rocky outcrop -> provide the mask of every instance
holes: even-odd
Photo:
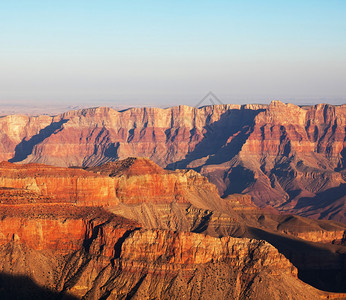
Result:
[[[27,276],[42,287],[62,296],[74,296],[78,298],[97,299],[104,297],[111,299],[131,296],[168,298],[177,296],[182,287],[187,289],[191,295],[204,295],[204,290],[209,288],[207,278],[212,275],[219,288],[217,292],[220,296],[230,295],[235,298],[252,290],[247,285],[256,276],[272,277],[287,276],[288,280],[292,278],[299,284],[303,284],[296,278],[297,269],[271,245],[263,241],[226,237],[221,239],[199,234],[156,230],[141,230],[139,224],[114,215],[101,208],[91,207],[81,207],[70,204],[42,203],[30,204],[0,204],[0,271],[12,276]],[[19,290],[30,299],[34,292],[24,285],[9,291],[9,295],[14,295]],[[305,294],[311,297],[321,292],[315,290]],[[3,287],[0,292],[8,291],[9,286]],[[224,282],[228,282],[226,290],[222,287]],[[292,294],[287,289],[286,294]]]
[[[273,299],[289,298],[294,299],[316,299],[334,295],[314,289],[297,279],[297,269],[271,245],[263,241],[225,237],[220,239],[198,234],[157,230],[140,230],[130,223],[119,222],[111,218],[106,221],[88,221],[88,217],[84,216],[84,223],[94,226],[85,226],[85,237],[78,250],[68,249],[69,255],[62,256],[60,249],[39,251],[29,246],[21,232],[6,244],[0,245],[0,267],[2,271],[13,275],[30,276],[41,286],[54,292],[55,296],[91,299],[115,299],[126,297],[176,299],[180,296],[183,289],[189,299],[213,297],[235,299],[267,299],[268,295]],[[20,291],[29,298],[36,290],[29,290],[24,284],[11,291]],[[45,234],[47,241],[54,237]],[[7,286],[2,291],[11,288]]]
[[[230,154],[233,139],[215,154],[213,159],[209,159],[201,165],[201,172],[217,185],[221,194],[246,193],[252,196],[256,205],[263,207],[269,205],[282,211],[296,213],[311,217],[332,219],[345,222],[345,186],[344,161],[346,106],[317,105],[312,107],[300,107],[290,104],[284,104],[278,101],[274,101],[263,111],[256,115],[250,130],[244,127],[240,132],[248,137],[243,139],[243,144],[236,155]],[[195,167],[194,161],[188,166]]]
[[[0,205],[0,212],[1,216],[0,225],[0,244],[5,244],[14,241],[19,241],[28,247],[33,250],[47,250],[52,251],[60,255],[64,255],[80,249],[85,242],[91,239],[98,227],[102,224],[105,231],[112,226],[118,229],[111,233],[117,238],[121,237],[125,231],[135,227],[136,223],[128,221],[120,217],[116,217],[103,209],[95,207],[80,207],[67,204],[63,205],[59,204],[44,204],[17,205]],[[121,224],[121,226],[116,226],[113,224]]]
[[[252,132],[242,148],[239,156],[242,162],[240,165],[252,171],[254,178],[254,186],[259,187],[258,191],[254,187],[252,193],[256,202],[260,203],[258,197],[267,192],[267,196],[262,198],[264,203],[273,205],[284,204],[287,200],[291,201],[299,194],[308,197],[328,189],[336,187],[343,183],[342,173],[335,172],[340,165],[342,157],[341,153],[343,149],[345,136],[346,111],[344,106],[336,107],[325,105],[318,105],[313,107],[303,108],[289,104],[285,104],[274,100],[265,112],[259,113],[255,118],[255,123]],[[311,136],[311,127],[317,124],[315,136]],[[257,182],[268,180],[267,188],[262,184],[262,189]],[[277,193],[281,193],[282,202],[278,204]],[[271,193],[275,203],[270,202]],[[250,162],[244,161],[250,157]]]
[[[195,171],[166,171],[147,159],[130,158],[86,170],[54,167],[36,164],[16,165],[6,162],[1,164],[0,215],[0,272],[7,276],[19,276],[32,280],[42,288],[46,298],[53,297],[72,297],[90,299],[108,298],[113,299],[131,297],[168,299],[181,297],[182,290],[191,298],[265,299],[270,298],[314,299],[332,294],[317,290],[299,280],[297,274],[312,285],[328,290],[343,292],[343,279],[344,269],[341,263],[344,254],[343,239],[333,244],[318,244],[299,239],[297,234],[304,234],[311,239],[313,231],[322,233],[320,239],[331,239],[333,233],[346,228],[333,222],[308,220],[301,217],[285,216],[263,211],[255,207],[248,195],[234,195],[223,199],[218,196],[216,188]],[[0,286],[0,297],[4,290],[7,296],[22,290],[21,296],[34,291],[26,279],[20,287],[13,285]],[[327,272],[335,272],[332,283],[320,277]],[[53,185],[55,179],[60,186]]]
[[[2,299],[11,299],[18,294],[20,298],[34,299],[39,287],[43,289],[44,295],[38,298],[55,299],[60,291],[57,287],[64,271],[72,272],[72,267],[68,270],[66,269],[74,254],[80,252],[87,252],[91,255],[96,252],[91,245],[93,241],[98,243],[97,251],[99,267],[110,264],[110,260],[116,255],[115,243],[128,231],[137,228],[138,224],[113,215],[99,208],[85,208],[68,205],[44,205],[40,204],[33,208],[14,205],[4,210],[1,206],[0,237],[0,276],[12,276],[19,279],[16,286],[1,286],[0,293]],[[26,286],[29,279],[34,281],[38,287]],[[23,280],[24,286],[18,286],[20,281],[20,275]],[[10,284],[15,284],[15,278]],[[100,272],[98,268],[93,272]]]
[[[20,165],[7,162],[0,163],[0,200],[4,204],[53,203],[71,203],[81,206],[116,206],[120,204],[139,204],[143,203],[160,204],[178,203],[194,205],[201,208],[208,209],[226,208],[226,203],[218,196],[216,188],[204,177],[192,170],[183,170],[171,171],[165,170],[146,158],[129,158],[122,161],[108,163],[99,167],[89,168],[88,171],[74,168],[63,168],[37,164]]]
[[[297,217],[280,215],[270,210],[264,212],[254,205],[249,195],[231,195],[223,199],[218,196],[215,186],[209,183],[207,179],[193,170],[183,170],[171,171],[163,169],[148,159],[142,158],[129,158],[121,161],[107,163],[99,167],[88,168],[87,170],[54,167],[38,164],[20,165],[4,162],[0,164],[0,201],[1,209],[9,216],[13,207],[29,211],[36,208],[35,204],[42,204],[38,207],[59,207],[69,204],[80,207],[89,206],[101,206],[118,215],[135,220],[147,228],[186,231],[202,233],[217,237],[230,235],[239,237],[244,235],[247,226],[261,227],[267,230],[275,230],[312,241],[329,242],[341,240],[345,226],[330,222],[326,224]]]
[[[114,213],[118,215],[123,216],[136,221],[146,228],[153,229],[161,229],[175,231],[184,231],[208,234],[209,235],[214,237],[229,236],[241,237],[245,231],[245,224],[237,214],[231,213],[223,213],[218,211],[206,210],[187,204],[174,203],[170,204],[156,204],[144,203],[146,204],[132,205],[125,205],[121,204],[116,207],[109,209]]]
[[[218,196],[215,186],[209,183],[207,179],[193,170],[186,171],[182,170],[173,171],[165,170],[149,160],[144,158],[129,158],[121,161],[113,162],[86,170],[54,167],[36,164],[20,165],[4,162],[0,164],[0,203],[4,212],[10,214],[14,204],[21,209],[34,210],[34,204],[51,205],[62,205],[71,204],[77,206],[99,206],[106,207],[112,212],[118,215],[135,220],[147,228],[186,231],[202,233],[217,237],[230,235],[239,237],[244,235],[247,225],[278,231],[312,241],[329,242],[341,240],[345,226],[331,223],[326,224],[310,221],[303,218],[281,216],[274,212],[269,211],[265,213],[254,205],[249,195],[231,195],[223,199]]]
[[[115,205],[119,203],[115,194],[114,181],[110,178],[82,170],[74,169],[61,168],[37,164],[22,165],[18,165],[6,162],[0,163],[0,186],[7,188],[1,190],[0,195],[3,195],[3,201],[14,201],[22,203],[33,202],[72,203],[83,206],[100,206]],[[24,197],[20,194],[30,194],[30,197]]]
[[[131,261],[131,268],[143,268],[147,267],[147,263],[161,264],[164,269],[172,272],[177,265],[185,265],[203,264],[211,262],[219,262],[225,260],[234,268],[242,268],[247,265],[251,256],[257,260],[250,263],[256,263],[247,270],[256,274],[260,268],[273,267],[272,274],[276,274],[275,269],[282,273],[288,274],[297,277],[297,270],[290,264],[288,260],[269,244],[263,241],[226,237],[219,239],[204,235],[185,232],[178,233],[174,233],[166,231],[159,231],[147,230],[145,231],[135,231],[123,244],[121,258],[125,261]],[[146,271],[159,271],[149,269]],[[136,251],[136,249],[142,249],[142,251]],[[133,265],[136,261],[139,265]]]
[[[106,222],[89,220],[84,216],[84,224],[90,224],[84,227],[84,239],[79,237],[79,251],[72,248],[62,250],[52,245],[43,251],[37,245],[29,244],[22,231],[17,231],[12,240],[0,246],[0,267],[3,272],[14,275],[29,276],[42,286],[49,289],[57,294],[75,296],[76,298],[97,299],[104,297],[115,299],[122,297],[157,297],[165,299],[177,297],[182,289],[186,290],[190,298],[204,297],[212,291],[208,281],[215,285],[213,293],[223,297],[246,299],[246,293],[253,293],[250,282],[259,276],[268,279],[283,278],[283,283],[290,280],[299,286],[305,285],[296,278],[297,270],[274,247],[262,241],[228,238],[219,239],[197,234],[152,230],[138,230],[132,225],[110,219]],[[303,294],[310,299],[324,293],[308,288]],[[45,246],[50,245],[56,238],[43,231],[46,242]],[[30,298],[32,291],[25,290],[25,286],[19,286],[18,290],[23,289]],[[284,294],[293,296],[291,288],[286,288]],[[271,294],[278,283],[274,283],[273,289],[266,289],[266,294]],[[59,223],[51,223],[52,227]],[[61,256],[62,253],[70,255]]]
[[[344,235],[344,231],[340,230],[341,231],[326,231],[322,230],[324,231],[318,231],[312,232],[314,231],[304,232],[296,232],[284,231],[285,233],[290,234],[299,238],[310,241],[314,242],[333,243],[342,243],[342,240]]]
[[[117,197],[122,204],[139,204],[143,203],[160,204],[177,203],[188,204],[192,204],[198,207],[206,209],[215,208],[222,208],[221,200],[214,185],[209,183],[208,179],[192,170],[182,170],[170,171],[162,168],[147,158],[126,158],[128,159],[107,163],[99,167],[88,168],[87,170],[113,178]]]
[[[31,153],[32,147],[35,143],[40,142],[46,137],[47,128],[52,127],[52,117],[46,116],[30,117],[22,115],[10,115],[1,117],[0,118],[0,161],[13,159],[16,153],[19,149],[19,144],[25,144],[28,146],[22,153],[22,155],[17,156],[17,160],[23,160]],[[42,138],[37,138],[41,135],[42,133]],[[28,143],[31,139],[32,143]]]
[[[44,219],[13,217],[8,217],[4,216],[4,219],[0,221],[1,226],[0,233],[0,244],[5,244],[13,240],[19,240],[26,244],[30,248],[34,250],[52,250],[64,254],[70,253],[71,251],[75,251],[81,247],[85,233],[85,225],[82,219],[76,220],[74,219],[70,220]]]
[[[198,108],[182,106],[165,109],[153,108],[133,108],[122,111],[118,111],[108,108],[96,108],[71,111],[54,117],[44,116],[35,117],[19,116],[8,116],[0,118],[0,158],[14,162],[33,162],[61,166],[94,166],[132,156],[148,157],[161,166],[173,169],[193,169],[200,172],[216,185],[220,194],[226,196],[235,193],[247,193],[251,195],[255,204],[262,207],[271,206],[286,212],[298,213],[308,217],[331,219],[345,222],[345,139],[346,105],[336,106],[324,104],[302,107],[274,100],[270,105],[217,105]]]

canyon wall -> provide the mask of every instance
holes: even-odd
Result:
[[[174,299],[181,297],[182,290],[189,298],[273,299],[289,298],[294,299],[313,299],[343,295],[329,292],[344,292],[344,224],[327,221],[311,220],[301,217],[278,214],[255,207],[249,195],[232,195],[224,199],[218,195],[216,187],[195,171],[165,170],[146,158],[129,158],[85,169],[55,167],[38,164],[21,165],[5,162],[0,165],[0,297],[6,299],[27,297],[48,299],[59,297],[69,299],[116,299],[128,297]],[[330,291],[323,292],[311,286]],[[328,272],[328,279],[322,276]]]
[[[115,205],[119,203],[115,194],[114,181],[110,178],[82,170],[62,168],[55,167],[37,164],[23,165],[18,165],[6,162],[0,163],[0,187],[4,187],[8,190],[1,189],[7,200],[12,188],[16,190],[11,193],[15,196],[21,193],[31,193],[30,197],[21,197],[21,203],[29,202],[31,197],[32,202],[40,201],[58,203],[73,203],[77,205],[85,205],[98,206]]]
[[[210,181],[216,185],[220,194],[224,196],[235,193],[251,194],[256,205],[261,207],[270,206],[286,212],[298,213],[304,216],[345,221],[345,143],[346,105],[336,106],[325,104],[301,107],[291,104],[285,104],[279,101],[274,101],[269,105],[217,105],[198,108],[183,106],[164,109],[154,108],[133,108],[122,111],[118,111],[108,108],[95,108],[72,111],[54,117],[44,116],[35,117],[15,116],[0,117],[1,158],[13,162],[33,162],[61,166],[75,166],[90,167],[132,156],[148,157],[161,166],[171,169],[193,169],[208,177]]]
[[[144,230],[134,223],[102,211],[92,213],[85,211],[79,215],[77,219],[71,218],[71,206],[58,215],[49,217],[49,212],[39,216],[34,214],[22,216],[17,212],[17,220],[2,216],[1,227],[2,232],[11,232],[13,236],[6,240],[1,239],[0,248],[0,277],[7,280],[12,276],[25,276],[31,279],[45,291],[44,296],[47,300],[58,296],[69,299],[118,299],[122,297],[177,299],[183,290],[189,298],[205,298],[213,296],[232,299],[249,299],[249,295],[256,295],[256,299],[264,299],[269,295],[274,299],[280,299],[278,295],[284,295],[293,299],[298,299],[295,295],[299,290],[299,297],[303,296],[307,299],[315,299],[329,294],[312,288],[297,279],[297,269],[271,245],[263,241],[226,237],[221,239],[198,234],[157,230]],[[0,296],[9,296],[18,295],[30,299],[43,293],[23,284],[19,286],[10,281],[6,287],[1,286]],[[260,283],[263,280],[271,283],[264,289]],[[69,236],[65,229],[69,227]],[[5,225],[12,223],[13,227]],[[259,282],[252,282],[261,278]],[[254,290],[261,289],[259,293]]]

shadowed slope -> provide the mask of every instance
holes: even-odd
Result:
[[[300,239],[296,239],[282,235],[283,234],[273,233],[256,228],[249,227],[249,236],[259,239],[264,239],[274,246],[298,268],[298,277],[305,282],[319,289],[333,292],[346,293],[346,271],[345,267],[346,255],[346,251],[345,247],[339,246],[325,245],[304,241]]]
[[[23,139],[22,142],[17,145],[15,149],[15,153],[14,157],[9,160],[9,162],[19,162],[25,160],[29,155],[33,154],[32,152],[35,146],[41,143],[50,136],[58,131],[62,129],[62,125],[68,121],[63,119],[62,120],[55,122],[53,122],[48,126],[41,130],[38,134],[33,136],[28,140]]]
[[[295,208],[298,200],[314,199],[317,205],[309,205],[309,217],[330,218],[343,221],[345,217],[337,199],[333,199],[330,207],[323,209],[319,203],[324,192],[332,193],[333,189],[345,183],[344,151],[346,140],[345,126],[346,120],[346,105],[335,106],[324,104],[301,107],[274,101],[269,105],[216,105],[197,108],[181,106],[164,109],[154,108],[133,108],[122,111],[118,111],[108,108],[94,108],[68,112],[54,117],[43,116],[30,118],[23,116],[8,116],[0,119],[0,157],[18,162],[37,162],[61,166],[91,167],[131,156],[147,157],[164,167],[193,169],[200,172],[216,184],[220,194],[224,196],[233,193],[249,193],[257,205],[274,207],[279,210],[305,214],[304,209]]]
[[[309,220],[300,217],[276,215],[262,211],[253,205],[248,195],[238,195],[222,199],[218,195],[215,187],[199,174],[193,171],[167,171],[145,158],[131,158],[87,170],[60,168],[35,164],[17,165],[6,162],[0,164],[3,196],[0,203],[0,272],[29,276],[39,284],[57,292],[61,295],[68,293],[80,297],[99,299],[109,297],[114,299],[128,297],[174,299],[181,297],[181,292],[185,291],[192,298],[209,298],[214,297],[236,299],[267,299],[268,295],[274,299],[287,298],[300,299],[302,295],[308,300],[331,295],[317,290],[296,279],[297,270],[281,253],[293,258],[300,272],[314,272],[316,277],[300,277],[314,285],[328,290],[341,291],[343,282],[323,280],[323,270],[327,266],[329,271],[344,272],[344,266],[341,262],[344,247],[327,243],[341,242],[344,228],[342,224]],[[60,195],[55,197],[49,182],[62,179],[59,186],[70,199]],[[307,242],[303,240],[316,238],[326,245]],[[279,251],[262,239],[278,244]],[[311,254],[307,260],[300,256],[301,250],[304,255]],[[50,197],[38,197],[45,193]],[[27,195],[32,197],[31,201],[26,200]]]
[[[0,299],[5,300],[23,299],[30,300],[52,300],[61,299],[58,292],[42,287],[38,285],[29,277],[25,276],[13,275],[2,273],[0,273]],[[76,300],[80,298],[70,295],[64,295],[63,300]]]

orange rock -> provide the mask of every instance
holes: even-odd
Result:
[[[164,109],[156,108],[135,108],[119,111],[104,107],[72,111],[52,117],[46,116],[33,117],[21,116],[7,116],[0,119],[0,158],[14,162],[33,162],[61,166],[96,166],[107,162],[132,156],[149,158],[162,167],[198,170],[217,186],[219,193],[224,196],[235,193],[249,193],[257,206],[272,206],[281,210],[318,218],[330,218],[340,221],[345,221],[345,206],[340,210],[336,209],[345,201],[340,197],[334,200],[335,189],[343,190],[344,179],[346,138],[345,140],[346,105],[335,106],[326,104],[320,104],[313,106],[300,106],[274,101],[269,105],[215,105],[198,108],[181,106]],[[332,200],[330,205],[324,205],[326,192]],[[309,202],[317,200],[312,206]],[[166,183],[171,186],[171,179]]]
[[[20,189],[51,199],[50,202],[61,203],[75,203],[76,205],[99,206],[115,205],[119,203],[115,196],[114,181],[110,178],[82,170],[55,167],[37,164],[21,165],[12,164],[7,162],[0,163],[0,186],[9,188]]]
[[[225,260],[230,264],[236,268],[243,268],[249,261],[251,255],[253,259],[252,269],[248,272],[257,272],[263,268],[270,267],[275,272],[288,274],[297,277],[297,271],[288,260],[271,245],[263,241],[226,237],[219,239],[204,235],[185,232],[175,233],[164,231],[157,231],[148,230],[146,231],[135,231],[123,244],[121,258],[125,261],[136,262],[144,266],[147,262],[154,264],[164,262],[167,267],[174,269],[175,265],[204,264],[211,262],[216,263]],[[142,251],[136,251],[136,249],[142,249]]]
[[[56,251],[62,254],[67,254],[80,249],[83,243],[85,235],[86,227],[85,221],[82,219],[77,220],[73,219],[62,220],[48,219],[23,218],[19,216],[17,217],[13,217],[5,218],[0,221],[0,244],[6,244],[15,238],[25,244],[32,249],[39,250],[51,250]]]

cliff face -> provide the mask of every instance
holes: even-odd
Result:
[[[109,178],[81,170],[54,167],[36,164],[24,165],[20,165],[4,162],[0,164],[0,186],[5,187],[9,190],[1,191],[7,201],[16,197],[21,200],[20,203],[37,202],[69,203],[73,203],[77,205],[85,205],[98,206],[115,205],[119,203],[116,198],[113,179]],[[20,197],[20,193],[30,193],[32,197]],[[12,197],[8,197],[11,192],[9,189],[17,189],[12,192]]]
[[[251,262],[255,264],[247,271],[256,273],[260,268],[269,266],[273,268],[272,274],[275,274],[275,269],[281,270],[276,274],[284,272],[289,275],[297,276],[297,270],[273,247],[269,244],[262,241],[226,237],[218,239],[205,235],[184,232],[178,233],[174,233],[166,231],[156,231],[149,230],[145,231],[136,231],[125,241],[122,247],[123,252],[121,258],[126,261],[137,262],[143,266],[131,266],[132,268],[141,267],[145,267],[147,262],[162,264],[164,262],[163,267],[167,270],[173,270],[178,265],[204,264],[210,262],[218,262],[226,260],[235,268],[241,268],[246,265],[251,254],[258,260]],[[144,251],[136,251],[136,249],[143,249]]]
[[[144,298],[178,299],[183,291],[188,298],[193,299],[197,298],[260,299],[278,299],[282,297],[294,299],[316,299],[333,295],[314,289],[297,279],[297,269],[271,245],[263,241],[225,237],[220,239],[198,234],[157,230],[139,230],[138,225],[112,217],[105,221],[94,215],[91,221],[85,214],[82,218],[84,223],[84,238],[77,237],[75,247],[62,250],[55,246],[48,247],[43,251],[37,246],[28,244],[23,232],[17,231],[12,240],[0,245],[0,270],[8,275],[27,276],[33,279],[36,283],[60,296],[90,299],[132,297]],[[25,286],[4,286],[0,293],[9,289],[12,296],[20,292],[29,299],[36,290],[27,290]],[[46,245],[52,245],[56,237],[44,233]],[[40,224],[40,219],[35,220]]]
[[[169,171],[163,169],[148,159],[142,158],[129,158],[122,161],[108,163],[100,167],[90,168],[86,170],[70,168],[63,168],[37,164],[20,165],[7,162],[0,163],[0,200],[5,204],[52,203],[72,203],[79,206],[116,206],[120,204],[139,204],[143,203],[160,204],[178,203],[195,205],[206,209],[220,206],[220,198],[214,185],[209,183],[208,179],[192,170],[185,170]]]
[[[0,238],[0,244],[5,244],[13,240],[20,240],[30,248],[36,250],[52,250],[63,254],[67,254],[74,250],[75,251],[81,247],[85,233],[85,225],[83,220],[65,220],[65,222],[61,220],[44,219],[13,217],[6,217],[1,221]]]
[[[200,172],[216,185],[220,194],[224,196],[235,193],[249,193],[253,198],[255,203],[262,207],[269,205],[283,211],[298,213],[304,216],[345,221],[345,139],[346,105],[334,106],[325,104],[303,107],[274,101],[269,105],[217,105],[204,107],[198,109],[186,106],[182,106],[165,109],[153,108],[132,108],[121,112],[108,108],[94,108],[68,112],[54,117],[42,116],[37,117],[15,116],[0,117],[0,158],[14,162],[36,162],[59,166],[94,166],[132,156],[148,157],[161,166],[172,169],[183,168],[193,169]]]
[[[38,298],[54,299],[60,291],[57,286],[61,281],[61,277],[64,271],[70,272],[68,264],[72,259],[74,253],[87,251],[91,256],[94,252],[90,242],[96,239],[99,244],[98,252],[99,256],[98,261],[99,268],[110,263],[110,258],[115,256],[115,244],[118,240],[128,230],[133,230],[138,224],[113,215],[99,208],[87,208],[77,207],[70,204],[60,205],[33,204],[28,206],[13,205],[5,208],[1,206],[0,237],[0,277],[8,278],[12,277],[19,279],[9,282],[9,286],[1,285],[0,295],[2,299],[13,299],[17,294],[19,298],[35,299],[36,289],[40,287],[47,290]],[[25,285],[29,279],[34,281],[38,286],[34,287]],[[23,286],[20,285],[20,278],[28,278],[23,280]],[[100,246],[104,247],[100,255]],[[100,268],[93,271],[99,272]]]
[[[29,211],[38,209],[36,205],[58,207],[69,204],[78,207],[88,206],[92,207],[101,206],[118,215],[138,221],[147,228],[155,228],[203,233],[217,237],[230,235],[235,236],[243,236],[248,225],[281,232],[313,241],[332,242],[341,240],[345,227],[341,224],[331,223],[325,224],[321,221],[310,221],[304,218],[281,216],[270,210],[266,213],[254,205],[249,195],[231,195],[223,199],[218,196],[216,187],[204,177],[192,170],[182,170],[172,171],[163,169],[148,159],[142,158],[129,158],[115,162],[110,162],[99,167],[93,167],[86,170],[55,167],[37,164],[19,165],[6,162],[0,163],[0,211],[9,216],[16,216],[11,209],[15,207]],[[32,231],[38,232],[39,228]]]
[[[271,294],[280,287],[288,297],[294,295],[294,288],[308,287],[303,294],[309,299],[320,296],[322,292],[312,289],[298,280],[296,268],[271,245],[263,241],[225,237],[220,239],[198,234],[157,230],[141,230],[138,224],[115,216],[100,209],[85,209],[67,205],[59,210],[52,205],[41,208],[40,214],[36,211],[18,210],[18,205],[13,205],[17,218],[1,216],[0,270],[8,276],[28,276],[41,286],[53,291],[56,295],[90,299],[98,299],[104,297],[108,299],[117,299],[121,297],[157,297],[162,299],[177,298],[183,288],[191,298],[200,297],[204,298],[212,294],[233,299],[245,299],[247,293],[252,293],[256,285],[250,284],[254,278],[262,277],[268,280],[273,279],[272,287],[258,295],[264,299],[265,295]],[[26,290],[26,286],[5,286],[0,292],[10,289],[10,295],[15,295],[21,291],[29,299],[36,290]],[[295,284],[293,288],[283,288],[286,282]],[[281,285],[275,278],[282,278]]]
[[[31,117],[26,116],[22,115],[12,115],[8,116],[0,117],[0,161],[12,159],[14,156],[16,151],[16,147],[26,141],[32,140],[34,142],[41,142],[44,138],[45,132],[47,132],[47,128],[51,127],[52,123],[52,117],[47,116]],[[27,151],[27,154],[30,154],[30,149],[35,143],[26,145],[30,146],[23,152]],[[19,160],[25,159],[27,157],[24,155],[18,157]],[[41,134],[43,134],[42,138],[35,138]]]
[[[313,299],[332,294],[319,291],[297,279],[297,267],[307,283],[328,290],[342,292],[345,285],[334,278],[344,278],[344,266],[340,262],[344,254],[343,236],[337,242],[341,245],[318,244],[305,241],[314,239],[326,243],[334,242],[345,229],[344,225],[326,221],[316,221],[298,217],[267,214],[254,206],[249,196],[235,195],[223,199],[218,196],[216,188],[195,171],[166,171],[147,159],[129,158],[84,170],[52,167],[38,164],[16,165],[6,162],[0,165],[1,180],[0,199],[0,279],[0,296],[6,299],[20,292],[19,299],[32,292],[32,284],[19,286],[10,281],[11,276],[29,278],[56,296],[95,299],[105,298],[114,299],[130,297],[146,298],[177,299],[183,290],[190,298],[266,299],[270,298]],[[333,272],[333,283],[310,277],[311,269],[315,273]]]
[[[45,202],[42,198],[40,203],[6,203],[4,197],[0,207],[0,271],[7,276],[20,276],[30,278],[40,286],[52,292],[56,295],[90,299],[98,299],[104,297],[111,299],[130,296],[144,297],[175,298],[179,295],[181,289],[185,288],[191,295],[205,297],[203,289],[209,289],[207,282],[210,275],[221,290],[217,292],[222,298],[232,292],[231,297],[237,298],[245,292],[251,291],[248,285],[252,278],[258,275],[269,278],[277,276],[287,276],[287,280],[293,279],[299,285],[303,284],[297,278],[297,269],[271,245],[263,241],[225,237],[220,239],[198,234],[157,230],[142,230],[138,223],[117,216],[98,207],[77,206],[70,203]],[[31,299],[36,295],[31,285],[11,285],[1,286],[0,295],[4,299],[17,295]],[[320,291],[314,290],[305,294],[310,297],[319,295]],[[44,297],[50,299],[53,295],[46,292]],[[293,292],[286,288],[288,296]]]
[[[242,150],[252,154],[262,154],[266,153],[273,156],[289,154],[290,150],[299,153],[307,154],[313,152],[319,153],[333,159],[335,168],[339,162],[340,154],[344,147],[344,138],[345,132],[343,127],[346,121],[345,105],[341,106],[333,106],[325,104],[321,104],[311,107],[306,107],[302,108],[292,104],[284,104],[279,101],[273,101],[266,110],[255,117],[255,124],[254,129],[247,142]]]
[[[99,174],[113,178],[117,197],[122,204],[139,204],[143,203],[158,204],[167,204],[172,203],[191,204],[206,209],[220,207],[220,198],[214,185],[209,183],[208,179],[204,177],[192,170],[182,170],[170,171],[162,168],[147,158],[126,158],[128,159],[107,163],[98,167],[89,168],[86,170]]]
[[[315,198],[322,200],[322,193],[336,194],[335,189],[341,188],[344,183],[343,151],[345,144],[346,106],[335,107],[321,104],[314,107],[301,108],[297,106],[276,101],[271,103],[267,110],[258,114],[255,118],[253,130],[244,144],[239,154],[239,161],[228,170],[226,170],[230,182],[237,173],[242,173],[249,178],[249,185],[244,187],[244,191],[249,192],[254,198],[255,202],[259,205],[283,206],[283,208],[301,210],[307,200]],[[332,213],[343,219],[344,209]],[[339,194],[331,200],[337,200],[344,195]],[[226,188],[230,188],[229,184]]]

